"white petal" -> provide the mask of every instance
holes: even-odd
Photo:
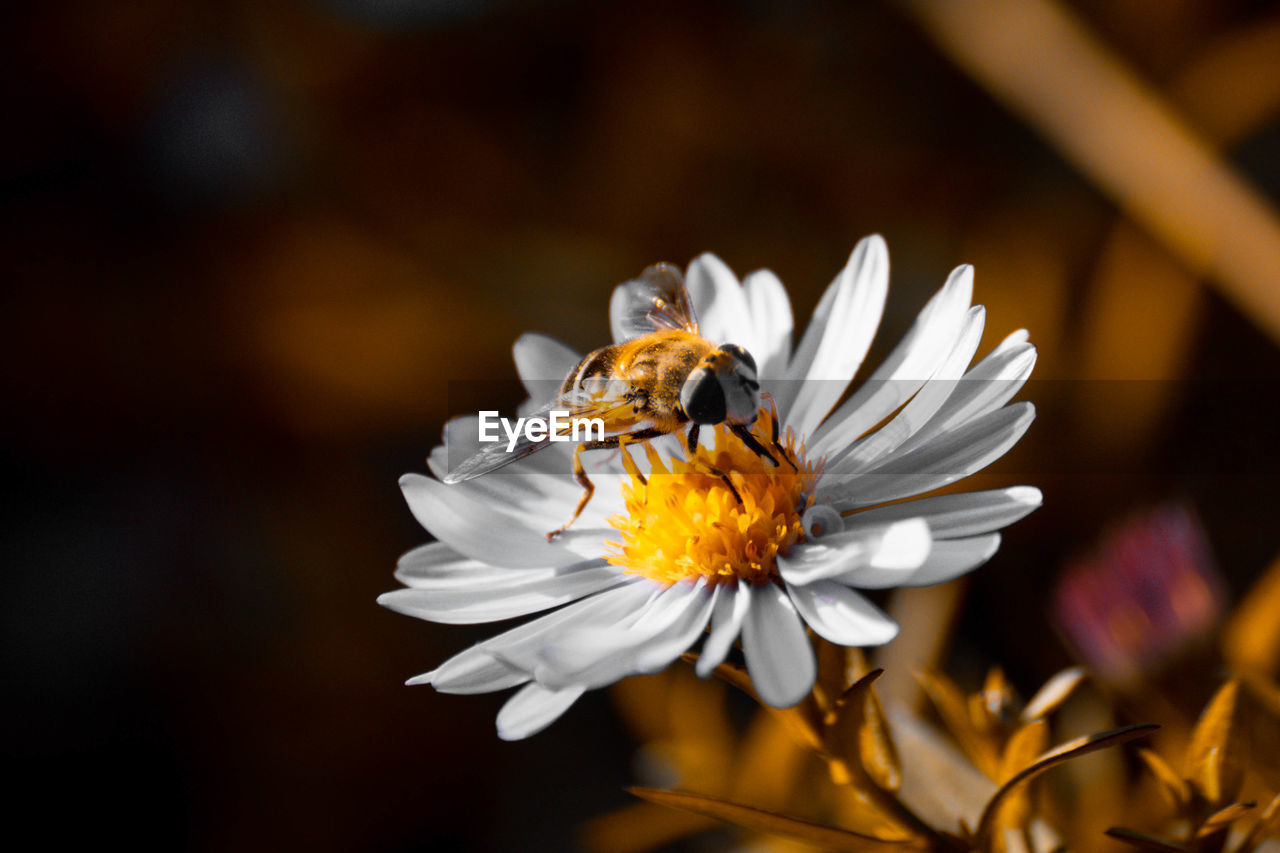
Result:
[[[977,349],[984,323],[985,311],[980,305],[970,309],[963,327],[950,352],[935,372],[903,407],[887,423],[857,441],[843,452],[836,448],[828,462],[832,463],[837,459],[842,470],[855,470],[868,467],[900,447],[927,424],[959,386],[959,381]]]
[[[726,264],[713,254],[705,253],[690,263],[686,278],[686,284],[697,315],[701,336],[717,344],[734,342],[753,353],[757,346],[754,328],[741,285]]]
[[[624,675],[630,663],[630,655],[636,648],[678,621],[687,609],[696,604],[693,587],[683,584],[674,584],[661,590],[641,607],[616,620],[595,620],[591,623],[569,626],[541,646],[536,655],[535,678],[546,686],[556,688],[576,683],[591,687],[609,683]]]
[[[697,595],[698,605],[690,609],[679,623],[649,645],[641,649],[635,660],[635,671],[642,674],[654,673],[664,668],[686,651],[705,631],[714,607],[723,587],[718,587],[710,591],[702,590]]]
[[[710,632],[702,647],[694,669],[700,678],[708,678],[717,666],[724,661],[740,632],[751,603],[752,584],[740,583],[734,588],[723,587],[712,614]]]
[[[507,701],[498,713],[496,722],[499,738],[509,741],[524,739],[543,730],[557,719],[585,692],[584,688],[574,687],[561,690],[550,690],[537,684],[529,684]]]
[[[536,452],[525,459],[480,477],[449,485],[453,493],[517,518],[519,524],[542,534],[561,527],[568,520],[583,491],[572,476],[572,443],[557,443]],[[593,451],[582,454],[581,459],[586,473],[596,487],[592,498],[570,531],[578,533],[593,529],[597,534],[591,545],[576,547],[568,536],[561,537],[555,544],[586,557],[598,555],[601,551],[603,534],[613,534],[613,528],[607,524],[607,517],[622,511],[621,483],[630,479],[607,451]],[[466,457],[443,447],[435,447],[428,461],[432,472],[442,479],[450,468]]]
[[[459,590],[524,582],[540,577],[551,577],[558,573],[556,568],[502,568],[464,557],[443,543],[433,542],[414,549],[400,558],[394,577],[406,586],[422,589],[443,590]]]
[[[775,394],[784,422],[794,427],[801,436],[810,435],[842,395],[865,357],[882,315],[888,284],[888,252],[882,237],[874,235],[859,242],[845,267],[823,295],[788,369],[788,381],[780,384]]]
[[[865,589],[926,586],[948,581],[967,573],[989,560],[998,549],[1001,540],[998,532],[968,538],[935,541],[928,557],[919,567],[913,570],[889,569],[870,567],[858,569],[836,578],[839,582]]]
[[[562,635],[584,628],[611,624],[629,618],[633,619],[649,605],[660,588],[647,579],[637,578],[617,587],[579,601],[481,642],[478,646],[495,657],[516,668],[532,674],[540,663],[538,656],[542,649],[555,643]]]
[[[824,537],[818,542],[796,546],[788,556],[779,555],[777,559],[780,574],[786,582],[799,585],[842,575],[867,566],[903,570],[914,570],[925,560],[933,540],[928,526],[922,519],[908,519],[883,525],[855,525],[839,533]]]
[[[545,580],[555,577],[560,570],[553,568],[505,568],[495,567],[469,559],[462,559],[438,571],[425,569],[422,574],[411,576],[398,569],[396,575],[407,587],[421,591],[434,593],[479,591],[483,592],[496,587],[509,587],[537,580]]]
[[[818,498],[844,509],[883,503],[931,491],[961,479],[985,467],[1008,451],[1024,433],[1034,419],[1034,407],[1027,401],[991,412],[907,454],[893,456],[870,471],[851,475],[839,470],[838,465],[827,471],[819,485]]]
[[[961,538],[998,530],[1021,519],[1041,505],[1043,496],[1038,488],[1025,486],[1017,486],[1002,489],[946,495],[924,498],[861,511],[845,520],[877,524],[917,517],[925,519],[935,539]]]
[[[757,374],[762,384],[784,378],[790,353],[794,322],[791,307],[784,286],[770,270],[760,270],[747,275],[743,282],[743,289],[756,333],[756,350],[751,352],[757,363]]]
[[[812,584],[786,587],[801,616],[817,634],[838,645],[863,647],[883,645],[896,637],[899,625],[863,596],[834,581],[819,581]]]
[[[923,519],[915,518],[893,523],[884,528],[876,545],[872,551],[869,565],[878,568],[894,568],[918,566],[928,557],[932,543],[931,530]],[[846,529],[848,533],[856,535],[861,531],[861,525],[849,524]]]
[[[541,535],[560,528],[568,521],[583,491],[572,479],[570,462],[566,459],[563,470],[554,474],[532,473],[516,470],[523,462],[472,480],[449,485],[451,493],[476,505],[488,507],[491,514],[498,517],[497,524],[512,522]],[[613,471],[606,465],[601,465],[602,472],[595,470],[595,462],[606,462],[603,452],[583,455],[584,466],[596,488],[592,498],[572,526],[553,543],[558,547],[573,553],[580,559],[589,559],[603,554],[606,540],[617,540],[617,530],[607,522],[609,516],[623,511],[621,488],[625,475]],[[540,451],[535,457],[551,451]]]
[[[555,473],[535,473],[519,469],[520,463],[465,481],[448,485],[452,494],[482,505],[497,508],[504,514],[518,516],[522,525],[542,534],[558,528],[566,522],[583,491],[572,479],[572,463],[566,459],[563,469]],[[601,476],[588,475],[596,486],[596,493],[580,517],[581,527],[576,523],[574,529],[604,526],[607,516],[622,510],[619,482],[622,475],[609,473]],[[439,478],[447,469],[436,465],[437,454],[433,453],[429,466]],[[556,541],[557,546],[566,547],[566,541]],[[533,455],[551,452],[546,449]],[[590,461],[589,456],[584,455],[584,461]]]
[[[810,583],[814,581],[839,575],[864,565],[869,559],[867,543],[860,539],[852,539],[835,544],[824,542],[812,543],[794,546],[789,556],[777,555],[777,562],[780,576],[788,583]]]
[[[497,566],[510,567],[543,567],[568,565],[581,560],[574,552],[547,542],[543,533],[531,529],[499,505],[481,503],[465,496],[462,490],[417,474],[407,474],[401,478],[400,485],[411,511],[420,524],[440,540],[465,556]]]
[[[814,456],[830,456],[846,447],[897,409],[933,375],[951,353],[964,326],[972,296],[973,268],[966,265],[953,271],[947,282],[929,301],[905,336],[880,366],[831,416],[814,435],[809,445]]]
[[[379,604],[402,614],[445,624],[472,624],[502,620],[546,610],[619,585],[625,579],[617,569],[601,560],[582,563],[546,574],[541,570],[524,570],[525,578],[505,583],[496,582],[453,589],[408,588],[386,593],[378,598]]]
[[[531,398],[544,403],[552,400],[569,372],[579,363],[581,356],[573,349],[549,336],[538,333],[525,333],[513,344],[513,358],[520,378]]]
[[[765,703],[774,707],[790,707],[803,699],[811,691],[816,675],[816,660],[802,622],[789,598],[777,585],[771,583],[756,588],[743,626],[742,641],[748,672],[756,692]]]
[[[436,669],[408,680],[407,685],[431,684],[440,692],[459,694],[473,694],[498,691],[522,684],[530,680],[530,675],[493,657],[480,648],[474,646],[448,659]]]
[[[1036,351],[1034,345],[1019,343],[1004,349],[999,348],[977,365],[963,377],[952,395],[933,417],[899,449],[904,452],[932,440],[935,436],[960,426],[973,419],[1003,406],[1018,392],[1029,377],[1036,363]]]
[[[452,466],[448,463],[456,464],[478,452],[482,446],[478,431],[479,415],[465,415],[448,419],[442,430],[443,444],[432,451],[432,458],[440,456],[439,462],[444,465],[443,470],[434,472],[440,476]]]
[[[1030,332],[1025,329],[1020,329],[1010,334],[992,351],[990,355],[994,355],[1016,345],[1029,342]]]
[[[617,627],[599,627],[566,633],[544,649],[540,656],[544,664],[535,670],[535,679],[545,686],[556,688],[577,684],[591,688],[610,684],[630,674],[654,672],[664,667],[687,649],[705,628],[716,596],[702,585],[675,584],[662,597],[661,606],[651,607],[642,618],[629,625],[623,624]]]
[[[583,491],[572,476],[573,443],[558,441],[513,464],[484,476],[449,486],[458,494],[515,516],[517,523],[543,534],[565,524]],[[555,543],[584,557],[598,556],[602,547],[602,534],[613,534],[606,518],[622,510],[621,483],[629,479],[624,473],[616,452],[590,451],[580,456],[585,470],[596,487],[595,493],[571,531],[579,532],[595,528],[597,534],[591,542],[572,542],[567,535]],[[434,448],[428,460],[431,471],[440,479],[479,449],[477,416],[452,419],[445,428],[445,445]]]
[[[969,572],[988,561],[998,551],[1001,540],[999,532],[968,538],[936,541],[929,557],[922,566],[913,573],[907,585],[912,586],[924,586],[946,582]]]
[[[443,543],[433,542],[406,552],[398,561],[394,578],[406,586],[434,586],[442,589],[454,582],[466,586],[472,578],[487,571],[498,573],[494,577],[506,577],[508,572],[529,570],[498,569],[481,562],[464,557]]]

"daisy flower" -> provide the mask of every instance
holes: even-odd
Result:
[[[790,707],[812,691],[816,661],[806,628],[837,645],[876,646],[892,640],[899,626],[857,590],[948,582],[987,561],[999,546],[1001,529],[1039,506],[1040,492],[1029,486],[910,499],[951,484],[998,459],[1022,436],[1035,415],[1030,402],[1008,403],[1032,371],[1036,353],[1024,330],[1013,333],[970,368],[984,327],[984,308],[972,305],[972,268],[960,266],[925,307],[902,341],[848,398],[840,402],[870,347],[887,296],[888,254],[882,237],[863,239],[822,297],[794,352],[792,312],[777,276],[763,269],[739,281],[721,260],[707,253],[691,263],[685,279],[704,338],[739,344],[755,357],[759,381],[775,402],[782,429],[776,436],[767,410],[752,429],[763,445],[775,440],[787,457],[772,465],[723,428],[704,430],[700,446],[688,453],[673,435],[611,454],[599,451],[583,454],[596,494],[575,524],[551,543],[544,536],[569,516],[581,492],[569,475],[572,444],[557,443],[498,472],[454,485],[413,473],[400,479],[413,516],[438,540],[405,554],[395,575],[406,588],[382,595],[380,603],[397,612],[445,624],[485,623],[551,611],[469,648],[409,682],[460,695],[519,688],[498,713],[497,730],[502,739],[524,739],[555,721],[586,691],[634,674],[657,672],[700,642],[696,671],[706,678],[738,642],[759,699],[775,707]],[[533,400],[546,400],[581,356],[545,335],[525,334],[513,347],[517,369]],[[428,463],[436,477],[479,447],[476,416],[453,419]],[[624,318],[613,316],[616,340]]]

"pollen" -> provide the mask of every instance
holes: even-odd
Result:
[[[768,434],[771,418],[763,409],[753,433],[779,464],[759,455],[721,424],[714,427],[714,448],[697,446],[694,451],[664,461],[650,442],[643,445],[651,469],[646,477],[625,447],[622,456],[629,478],[621,485],[626,512],[608,519],[621,535],[622,542],[610,542],[606,558],[613,564],[665,584],[704,578],[709,585],[742,581],[760,585],[778,578],[776,558],[805,537],[801,516],[813,500],[813,490],[821,474],[821,465],[804,462],[803,448],[789,428],[780,442]]]

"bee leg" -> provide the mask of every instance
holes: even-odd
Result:
[[[587,448],[587,443],[579,445],[575,450],[573,456],[573,471],[575,480],[584,490],[569,521],[557,529],[544,535],[549,543],[568,529],[577,519],[591,499],[594,493],[594,485],[587,476],[580,459],[580,453]]]
[[[743,505],[742,497],[727,474],[714,466],[707,465],[707,471],[712,474],[720,478],[736,499],[740,506]]]
[[[694,453],[698,445],[700,427],[699,423],[695,422],[690,426],[687,438],[687,447],[690,454]]]
[[[567,530],[578,518],[593,496],[595,487],[586,474],[580,459],[581,452],[587,450],[620,448],[624,442],[641,441],[665,434],[660,430],[650,428],[633,433],[614,436],[603,439],[584,442],[578,445],[573,454],[573,469],[575,481],[585,489],[570,519],[561,527],[544,535],[549,543]]]
[[[759,456],[768,460],[776,467],[780,464],[778,461],[752,434],[747,426],[740,424],[735,424],[731,428],[734,434],[738,436],[747,447]]]
[[[779,417],[777,412],[776,403],[771,394],[765,393],[760,396],[769,399],[771,420],[771,447],[777,451],[786,460],[793,470],[798,472],[798,468],[785,449],[780,442],[781,429]]]

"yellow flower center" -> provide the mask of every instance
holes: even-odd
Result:
[[[652,469],[646,478],[624,447],[623,462],[630,479],[621,486],[627,512],[608,519],[621,534],[623,541],[606,543],[617,551],[605,554],[610,563],[666,584],[703,578],[711,585],[741,580],[761,585],[777,578],[776,558],[803,537],[801,515],[812,502],[813,489],[821,475],[821,465],[808,464],[790,428],[780,442],[784,454],[771,444],[769,413],[763,409],[752,434],[779,461],[777,466],[753,451],[721,424],[715,427],[713,449],[698,446],[692,453],[665,462],[649,442],[644,445]]]

